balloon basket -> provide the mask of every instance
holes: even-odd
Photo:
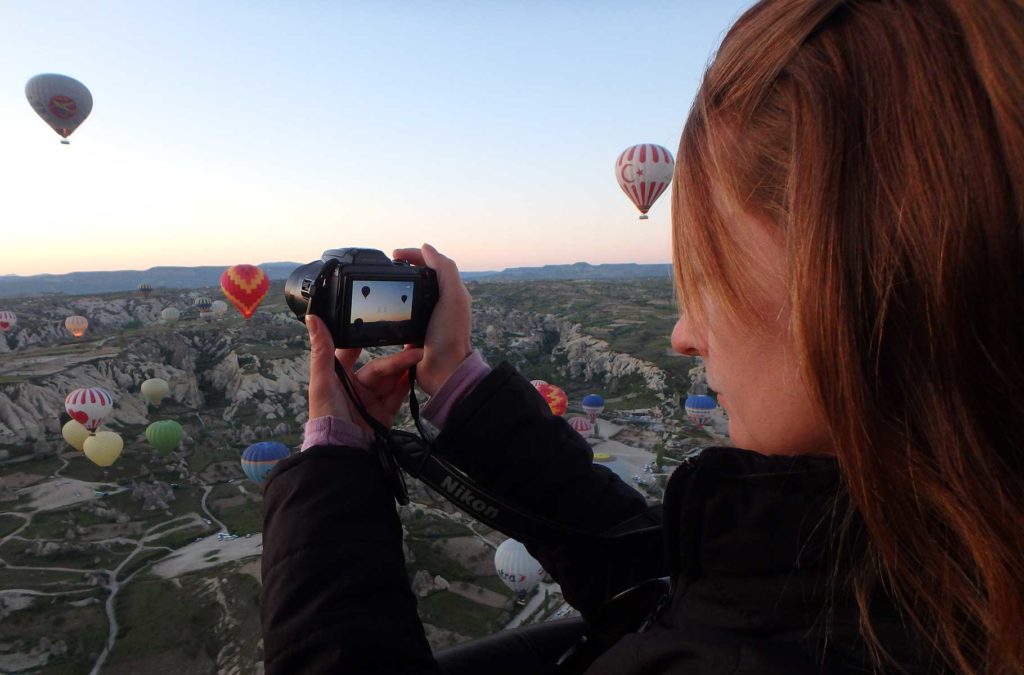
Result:
[[[645,214],[643,214],[639,216],[639,220],[644,220],[648,219],[648,216]]]
[[[62,139],[60,142],[61,144],[66,145],[70,145],[70,141],[69,141],[66,139]]]

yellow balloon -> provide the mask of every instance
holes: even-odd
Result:
[[[164,397],[168,396],[169,390],[169,386],[167,382],[160,378],[152,378],[143,382],[141,386],[141,392],[148,402],[154,405],[159,405]]]
[[[84,453],[94,463],[102,467],[109,467],[119,458],[123,449],[123,441],[117,433],[110,431],[100,431],[84,441]]]
[[[91,434],[88,429],[76,420],[70,420],[62,427],[62,436],[71,446],[80,451],[84,450],[84,444]]]

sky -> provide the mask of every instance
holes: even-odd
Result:
[[[735,0],[593,1],[310,1],[48,2],[5,0],[0,6],[0,128],[4,129],[0,169],[0,275],[313,260],[325,249],[359,245],[390,250],[430,242],[467,272],[561,263],[670,262],[669,193],[658,199],[645,222],[617,185],[612,165],[629,145],[651,142],[675,152],[685,117],[706,63],[729,26],[751,2]],[[95,106],[68,146],[30,109],[23,92],[27,79],[50,72],[73,76],[90,88]]]
[[[411,319],[414,293],[414,284],[410,282],[370,280],[363,281],[356,279],[353,283],[353,291],[351,299],[350,321],[355,322],[358,318],[364,322],[391,321],[407,321]]]

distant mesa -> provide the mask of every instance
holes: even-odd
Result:
[[[104,293],[139,291],[140,284],[147,284],[157,294],[164,288],[187,289],[219,286],[224,266],[176,267],[166,266],[140,270],[74,272],[65,274],[15,275],[0,275],[0,297],[25,296],[45,294],[85,295]],[[510,268],[498,271],[462,272],[464,281],[620,280],[618,279],[663,278],[671,274],[671,264],[644,264],[630,263],[593,265],[581,262],[571,264]],[[286,280],[299,263],[287,262],[259,263],[271,282]]]

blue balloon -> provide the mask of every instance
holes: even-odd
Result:
[[[250,446],[242,453],[241,464],[242,468],[247,477],[258,486],[262,487],[271,471],[278,462],[289,455],[289,448],[282,443],[271,441],[263,441]]]
[[[589,394],[584,396],[582,400],[582,406],[604,407],[605,402],[602,396],[595,394]]]
[[[687,396],[684,402],[684,406],[687,416],[696,424],[703,426],[711,422],[712,414],[718,407],[715,399],[710,396],[701,394]]]

